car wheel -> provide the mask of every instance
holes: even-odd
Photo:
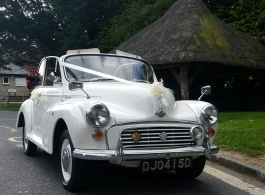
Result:
[[[33,156],[35,155],[37,150],[37,146],[26,138],[26,129],[24,124],[22,134],[23,145],[24,153],[28,156]]]
[[[59,151],[58,155],[59,157],[59,164],[61,172],[61,177],[62,183],[65,189],[69,191],[75,191],[83,187],[85,177],[84,162],[80,159],[73,158],[72,155],[74,149],[68,130],[64,130],[64,131],[61,136],[59,144]]]
[[[193,160],[193,167],[191,169],[179,170],[175,170],[177,174],[177,176],[181,179],[194,179],[198,177],[202,172],[204,168],[206,160],[206,157],[205,156],[201,156]]]

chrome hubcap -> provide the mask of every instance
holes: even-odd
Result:
[[[64,182],[68,183],[71,178],[72,170],[72,152],[70,143],[68,139],[65,139],[62,144],[61,149],[61,169],[64,181]]]
[[[69,148],[64,148],[62,156],[62,162],[63,168],[65,172],[68,172],[69,168],[70,160],[70,153],[68,149]]]

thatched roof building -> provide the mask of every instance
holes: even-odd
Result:
[[[225,65],[246,67],[253,68],[265,68],[265,48],[262,44],[243,33],[237,30],[225,23],[213,14],[201,0],[177,0],[165,14],[165,15],[155,22],[143,29],[135,35],[120,45],[112,51],[119,50],[138,55],[150,62],[155,69],[160,68],[171,68],[170,70],[181,86],[184,82],[189,86],[189,81],[183,81],[183,79],[187,79],[188,65],[195,64],[207,64],[211,66]],[[180,67],[179,73],[172,67]],[[187,96],[183,98],[188,99]],[[184,95],[184,90],[182,95]]]
[[[148,26],[116,48],[116,49],[131,53],[138,55],[147,60],[154,65],[167,64],[178,62],[198,62],[217,63],[227,65],[244,66],[254,68],[265,68],[265,47],[260,43],[243,33],[237,30],[225,23],[213,14],[201,0],[177,0],[175,4],[160,19]]]

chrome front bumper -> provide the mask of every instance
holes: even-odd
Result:
[[[89,150],[75,149],[73,152],[73,157],[76,158],[90,160],[116,160],[118,164],[120,164],[125,160],[133,160],[154,159],[175,158],[187,156],[199,156],[204,155],[209,159],[208,153],[213,154],[218,153],[219,149],[217,145],[211,144],[209,148],[209,150],[204,148],[201,146],[189,147],[172,149],[154,150],[121,150],[121,147],[117,146],[117,150]]]

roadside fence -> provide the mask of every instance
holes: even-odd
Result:
[[[5,107],[8,108],[10,102],[24,102],[27,98],[28,100],[29,96],[0,96],[0,102],[4,102],[5,103]]]

